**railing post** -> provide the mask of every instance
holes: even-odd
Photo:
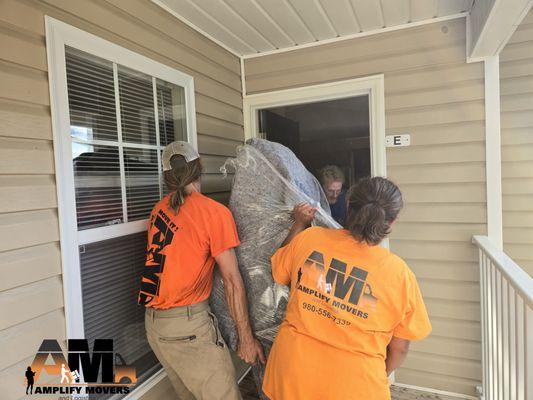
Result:
[[[502,391],[503,389],[502,398],[504,400],[510,400],[509,395],[509,335],[508,312],[508,308],[509,304],[508,297],[509,284],[506,280],[502,280],[502,322],[503,332],[502,339],[503,369],[503,380]]]
[[[485,351],[487,355],[486,365],[487,371],[487,382],[485,382],[485,387],[487,394],[487,399],[492,400],[494,391],[493,384],[494,380],[493,373],[493,359],[494,353],[492,350],[493,333],[492,326],[492,294],[492,273],[487,261],[486,263],[485,270],[485,283],[486,287],[485,289],[487,294],[486,299],[486,323],[487,339],[485,347]],[[487,260],[485,253],[483,258]]]
[[[524,321],[525,309],[523,300],[518,296],[516,299],[516,319],[517,323],[516,327],[517,333],[517,380],[517,399],[525,399],[525,373],[524,369],[525,365],[525,326]]]
[[[486,301],[485,278],[485,256],[480,248],[478,252],[479,256],[479,266],[480,288],[480,297],[481,319],[481,339],[482,372],[482,381],[481,392],[480,394],[482,399],[487,399],[486,385],[487,379],[487,373],[486,362],[487,358],[486,349],[486,342],[487,338],[486,329]]]
[[[526,379],[525,380],[525,398],[529,399],[533,398],[533,311],[531,307],[525,307],[524,312],[525,323],[524,326],[524,335],[526,343],[525,356],[526,357],[525,374]]]
[[[513,288],[510,285],[508,294],[509,298],[509,302],[508,306],[509,312],[508,316],[509,334],[509,396],[512,400],[517,398],[516,385],[516,333],[517,335],[516,326],[516,314],[515,310],[516,306],[516,294]]]
[[[492,333],[491,336],[491,357],[492,361],[491,370],[491,385],[492,389],[491,398],[497,398],[498,392],[498,370],[497,331],[496,299],[497,295],[496,286],[496,271],[491,261],[490,265],[491,287],[491,302],[489,306],[490,310],[492,327],[491,328]]]

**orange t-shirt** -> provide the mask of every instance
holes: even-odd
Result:
[[[226,250],[238,246],[240,242],[232,214],[225,206],[197,192],[194,192],[187,196],[177,215],[169,205],[169,195],[156,204],[150,216],[148,232],[147,258],[141,282],[141,288],[139,294],[139,304],[161,309],[194,304],[207,299],[212,289],[213,279],[214,258]]]
[[[423,300],[414,274],[400,258],[383,248],[356,242],[348,231],[313,227],[299,234],[286,246],[278,250],[272,258],[272,274],[277,283],[291,286],[287,311],[269,356],[262,390],[272,400],[349,400],[384,400],[390,398],[385,366],[386,348],[393,336],[409,340],[422,339],[430,333],[431,327]]]

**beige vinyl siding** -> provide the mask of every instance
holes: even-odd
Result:
[[[500,55],[501,103],[502,178],[503,212],[503,229],[504,251],[531,275],[533,275],[533,11],[530,11],[517,29]]]
[[[388,175],[399,184],[404,194],[406,206],[392,235],[391,249],[405,259],[417,276],[432,320],[433,333],[427,340],[413,344],[405,364],[396,374],[397,382],[472,395],[481,378],[480,357],[480,318],[477,252],[471,241],[472,234],[486,234],[486,208],[484,122],[484,72],[482,63],[466,64],[465,19],[434,24],[247,60],[245,64],[246,89],[249,94],[342,80],[383,73],[385,80],[386,134],[411,133],[411,147],[387,149]]]
[[[226,157],[234,154],[235,147],[243,141],[242,97],[239,59],[191,29],[151,2],[144,0],[106,0],[84,1],[58,0],[53,1],[3,0],[0,4],[0,183],[2,190],[0,201],[0,340],[3,354],[0,364],[1,399],[17,399],[23,397],[23,371],[30,364],[41,341],[45,338],[65,339],[65,325],[53,149],[45,40],[44,14],[51,16],[177,69],[194,76],[199,150],[204,157],[206,172],[202,189],[222,202],[228,198],[230,180],[222,180],[218,170]]]

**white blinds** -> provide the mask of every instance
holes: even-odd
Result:
[[[160,139],[161,145],[165,146],[175,140],[187,141],[186,126],[185,89],[181,88],[164,81],[156,79],[159,125]]]
[[[72,48],[66,47],[67,82],[69,102],[78,230],[82,230],[146,219],[155,202],[160,198],[164,191],[161,180],[160,152],[165,145],[175,140],[187,140],[184,88],[110,62]]]
[[[114,87],[113,67],[111,63],[72,49],[68,49],[66,60],[68,93],[71,125],[75,127],[84,128],[75,132],[74,136],[89,140],[110,140],[117,141],[117,130]]]
[[[157,145],[156,134],[153,86],[152,83],[152,78],[147,75],[133,71],[124,67],[118,66],[118,79],[120,94],[120,100],[122,131],[122,138],[124,142]]]
[[[123,221],[123,212],[121,188],[119,153],[117,147],[96,145],[91,145],[91,151],[84,152],[73,160],[78,229],[82,229],[114,223],[119,223]]]
[[[127,210],[130,221],[144,219],[150,212],[154,205],[160,199],[160,186],[158,183],[159,176],[157,150],[148,149],[126,148],[124,152],[126,180],[126,188]]]
[[[146,232],[141,232],[104,241],[92,243],[81,247],[80,256],[80,266],[83,300],[85,336],[91,344],[95,338],[112,338],[114,342],[114,350],[120,357],[119,361],[136,367],[136,371],[138,376],[157,365],[157,360],[151,351],[146,338],[144,326],[144,308],[137,305],[136,301],[139,285],[139,281],[145,261],[146,239]]]

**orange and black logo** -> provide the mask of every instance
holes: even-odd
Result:
[[[110,394],[128,394],[137,381],[135,367],[115,364],[115,359],[121,359],[120,355],[114,351],[112,339],[95,339],[92,350],[90,351],[88,339],[68,339],[66,356],[57,340],[45,339],[42,343],[31,365],[26,368],[25,375],[26,394],[67,395]]]
[[[360,318],[367,319],[370,312],[375,311],[377,306],[378,300],[375,296],[372,290],[372,286],[367,282],[368,272],[360,267],[353,265],[348,272],[348,264],[333,257],[327,269],[324,262],[324,255],[317,251],[312,251],[298,271],[296,289],[311,296],[315,297],[333,307],[351,313]]]

